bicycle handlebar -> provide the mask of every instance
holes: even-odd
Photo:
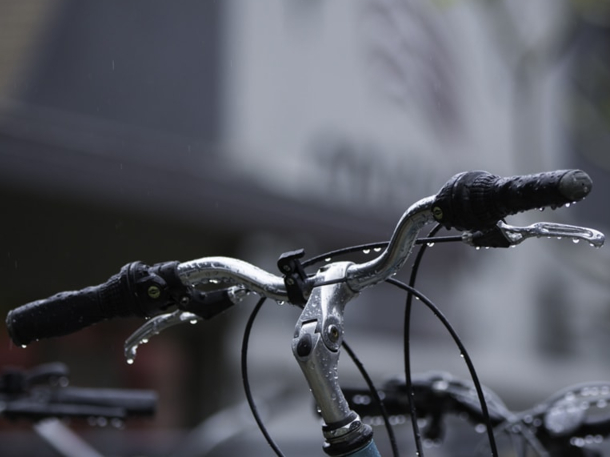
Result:
[[[462,416],[475,425],[485,423],[485,417],[483,413],[472,383],[455,378],[448,373],[440,372],[434,372],[414,375],[412,381],[412,395],[410,395],[404,379],[397,378],[389,380],[378,390],[378,394],[383,398],[383,405],[388,415],[393,416],[405,416],[409,414],[411,398],[418,418],[426,419],[428,423],[423,432],[424,437],[433,441],[440,440],[444,434],[444,428],[443,421],[446,415]],[[352,409],[362,417],[372,419],[382,415],[378,405],[373,401],[370,391],[366,388],[342,388],[344,393]],[[484,387],[484,392],[491,424],[495,427],[513,418],[514,414],[510,412],[503,402],[493,391]]]
[[[106,319],[129,316],[151,317],[173,306],[187,310],[194,305],[204,318],[209,318],[234,304],[236,300],[227,290],[212,298],[202,292],[198,292],[193,286],[209,282],[226,282],[278,301],[290,301],[285,278],[269,273],[243,261],[222,257],[210,257],[183,263],[171,262],[148,266],[136,261],[127,265],[105,283],[76,291],[60,293],[49,298],[35,301],[8,312],[6,322],[10,337],[17,345],[26,345],[35,340],[69,334]],[[532,175],[503,178],[481,171],[461,173],[450,179],[436,195],[418,201],[405,212],[396,227],[387,248],[376,258],[366,263],[349,265],[345,273],[345,280],[354,293],[389,278],[404,265],[415,243],[419,231],[427,224],[436,221],[448,228],[475,230],[486,229],[507,216],[522,211],[549,206],[554,208],[583,199],[592,189],[591,178],[581,170],[563,170]],[[315,287],[325,284],[325,275],[318,273],[303,280],[303,294],[306,298]]]
[[[562,170],[528,175],[504,178],[481,171],[464,172],[456,175],[447,182],[437,195],[434,210],[435,219],[447,228],[455,228],[459,230],[481,230],[492,226],[506,217],[520,212],[549,206],[555,208],[581,200],[587,196],[592,188],[592,181],[586,173],[580,170]]]
[[[293,353],[306,378],[324,421],[325,451],[330,455],[345,455],[374,447],[371,430],[350,407],[338,384],[338,357],[343,341],[344,307],[363,289],[389,279],[404,266],[424,226],[436,222],[446,227],[466,231],[457,239],[473,245],[505,247],[519,243],[528,237],[567,233],[573,239],[585,239],[595,246],[602,246],[604,235],[593,230],[544,223],[523,228],[512,227],[502,222],[505,217],[526,210],[567,205],[583,199],[592,189],[591,179],[581,170],[563,170],[532,175],[503,178],[480,171],[462,173],[454,176],[434,195],[417,201],[403,214],[383,252],[368,262],[338,261],[326,264],[315,273],[307,275],[299,259],[305,253],[301,250],[281,254],[278,264],[282,276],[267,272],[241,260],[223,257],[207,257],[183,263],[169,262],[149,266],[136,262],[127,265],[105,283],[78,291],[58,294],[48,299],[36,301],[10,311],[7,317],[7,326],[12,340],[21,346],[37,339],[64,335],[106,319],[125,316],[157,317],[149,320],[126,341],[125,352],[129,363],[133,362],[138,345],[146,341],[150,335],[176,324],[211,318],[241,300],[244,293],[253,292],[267,298],[304,307],[295,328],[292,344]],[[211,284],[215,290],[203,293],[197,286]],[[483,412],[487,409],[481,392],[477,389]],[[487,428],[491,446],[495,447],[491,428]]]
[[[152,390],[68,387],[68,368],[60,362],[41,365],[26,371],[14,368],[4,368],[0,376],[0,415],[10,419],[20,419],[37,420],[53,417],[57,418],[70,417],[101,417],[121,420],[135,416],[151,416],[155,414],[158,395]]]
[[[149,317],[173,305],[176,300],[176,294],[185,294],[185,288],[175,274],[177,262],[167,262],[150,267],[139,262],[134,262],[124,266],[118,274],[114,275],[102,284],[85,288],[77,291],[62,292],[45,299],[37,300],[10,311],[7,316],[7,329],[13,342],[22,346],[39,339],[66,335],[107,319],[132,316]]]
[[[70,417],[100,417],[116,419],[124,419],[135,416],[153,416],[156,410],[157,396],[153,391],[140,390],[64,387],[60,388],[38,387],[31,391],[30,396],[17,398],[3,398],[3,405],[0,410],[0,414],[9,419],[19,419],[38,420],[53,417],[59,418]]]
[[[503,430],[509,433],[522,434],[522,427],[526,427],[546,446],[550,447],[563,444],[568,448],[573,437],[596,436],[605,437],[610,435],[610,414],[599,412],[606,409],[610,395],[610,384],[606,382],[575,385],[558,392],[550,398],[528,410],[517,413],[509,410],[496,393],[484,387],[486,402],[491,423],[497,432]],[[418,418],[427,419],[427,426],[422,432],[427,439],[436,440],[441,439],[444,432],[443,421],[446,415],[451,414],[465,418],[474,426],[485,422],[485,416],[476,395],[472,382],[456,378],[447,373],[422,373],[413,378],[413,395],[409,394],[404,379],[393,379],[386,382],[377,392],[383,397],[384,407],[389,415],[408,416],[410,407],[409,400],[413,400]],[[363,417],[374,418],[382,414],[372,398],[368,388],[344,388],[343,391],[353,410]]]

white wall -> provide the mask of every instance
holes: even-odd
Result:
[[[435,192],[452,174],[468,169],[484,169],[500,175],[526,174],[565,166],[557,118],[562,85],[562,67],[543,64],[548,45],[561,36],[565,20],[564,4],[548,0],[508,2],[406,0],[264,1],[234,0],[227,2],[225,20],[223,138],[234,166],[262,185],[283,194],[366,211],[398,214],[416,199]],[[582,373],[580,360],[561,360],[563,368],[549,380],[544,374],[556,369],[555,361],[543,359],[536,346],[541,322],[535,303],[554,280],[574,282],[573,290],[586,289],[587,278],[555,267],[557,245],[532,242],[509,252],[483,252],[472,255],[470,266],[438,284],[465,285],[464,290],[444,292],[448,296],[454,295],[451,307],[463,310],[456,323],[477,351],[488,380],[520,394],[545,392],[573,381]],[[575,344],[584,339],[599,310],[571,325]],[[565,215],[534,214],[523,220],[565,219]],[[596,376],[600,373],[594,361],[585,367]],[[580,256],[595,255],[584,246]],[[591,308],[599,308],[597,297]]]
[[[389,203],[401,209],[413,200],[435,191],[454,173],[471,167],[483,168],[499,173],[511,173],[510,140],[510,82],[480,22],[474,2],[464,2],[453,7],[439,8],[429,1],[394,2],[375,0],[312,2],[269,0],[262,2],[232,0],[228,5],[224,75],[226,103],[224,115],[224,137],[233,155],[234,163],[266,185],[284,193],[300,193],[346,205],[378,206]]]

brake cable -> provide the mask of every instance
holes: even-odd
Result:
[[[408,293],[406,300],[403,334],[403,349],[404,365],[406,389],[409,400],[409,410],[413,431],[417,454],[423,457],[423,451],[419,426],[417,422],[417,415],[415,402],[411,400],[414,395],[412,380],[410,353],[410,328],[413,294]],[[429,243],[422,243],[413,264],[409,281],[409,286],[414,288],[417,277],[423,256]],[[432,238],[440,229],[442,225],[438,224],[428,233],[428,239]]]
[[[250,334],[255,320],[259,312],[266,300],[266,297],[262,297],[255,306],[248,320],[244,330],[241,353],[241,368],[244,390],[249,407],[258,426],[270,447],[271,447],[278,457],[284,457],[284,455],[269,433],[258,411],[256,403],[253,398],[249,379],[247,361]]]
[[[407,393],[409,397],[410,412],[416,446],[417,455],[423,457],[423,451],[414,402],[410,400],[413,395],[410,361],[410,320],[413,295],[421,301],[435,314],[451,335],[466,363],[477,393],[485,423],[492,455],[497,457],[498,453],[493,428],[481,384],[471,359],[463,343],[450,323],[434,303],[414,288],[422,258],[437,232],[441,229],[442,225],[438,224],[429,232],[428,241],[419,243],[420,247],[412,268],[408,285],[391,277],[385,281],[408,292],[405,311],[404,344],[405,373]],[[438,238],[444,241],[464,240],[460,237],[446,237]]]

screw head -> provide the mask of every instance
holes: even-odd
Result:
[[[443,216],[443,212],[441,208],[437,206],[432,209],[432,213],[435,219],[438,220],[442,220]]]
[[[153,299],[158,299],[161,295],[161,291],[159,287],[155,285],[151,285],[148,289],[147,292],[149,297]]]
[[[311,335],[308,333],[306,333],[301,336],[296,346],[296,354],[300,357],[305,357],[309,356],[313,348],[313,343]]]
[[[329,338],[332,342],[337,342],[340,336],[340,331],[338,327],[334,324],[330,324],[327,329],[327,331]]]

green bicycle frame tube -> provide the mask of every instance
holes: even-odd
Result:
[[[373,440],[363,448],[353,453],[347,455],[344,457],[381,457],[381,456]]]

